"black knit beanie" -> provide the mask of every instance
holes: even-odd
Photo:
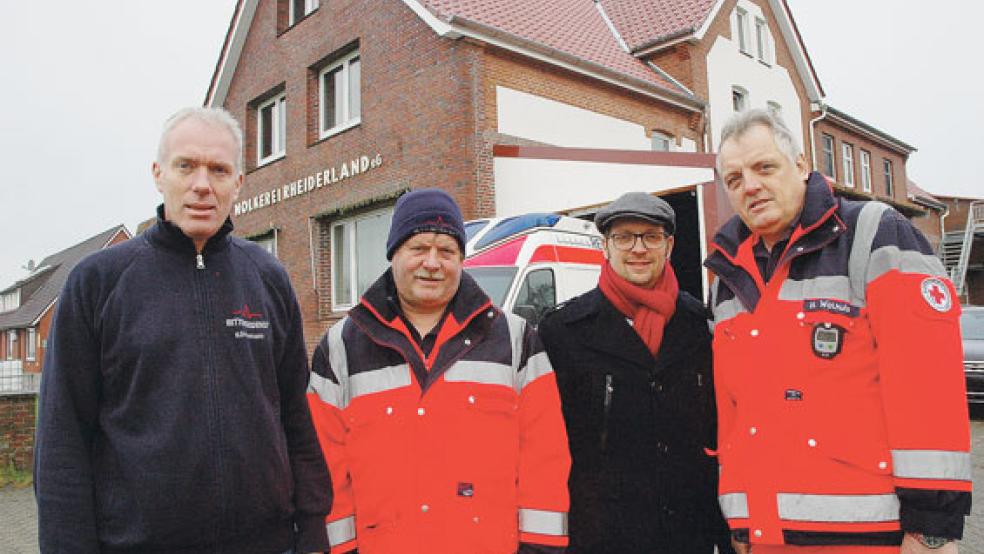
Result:
[[[452,197],[441,189],[428,188],[413,190],[400,197],[396,204],[386,245],[387,260],[391,260],[396,250],[413,235],[424,232],[435,232],[449,235],[456,239],[463,255],[465,251],[465,235],[463,218],[460,209]]]

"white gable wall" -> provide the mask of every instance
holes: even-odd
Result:
[[[759,18],[769,22],[758,5],[746,0],[739,0],[737,5],[748,13],[746,32],[749,55],[740,51],[735,10],[728,14],[731,22],[733,40],[719,35],[707,55],[708,85],[708,94],[710,118],[710,151],[717,151],[721,131],[724,125],[733,114],[732,89],[737,85],[748,92],[747,104],[749,108],[767,108],[768,102],[776,102],[781,106],[782,117],[795,137],[799,137],[801,149],[804,135],[799,97],[794,86],[794,77],[786,69],[774,63],[768,65],[757,59],[755,19]],[[776,39],[782,40],[782,34],[769,25],[769,59],[775,59]]]

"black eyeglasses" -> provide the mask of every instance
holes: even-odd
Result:
[[[618,250],[629,251],[633,249],[638,239],[641,239],[644,247],[650,250],[655,250],[665,248],[667,244],[668,235],[663,232],[649,232],[645,233],[613,233],[608,236],[612,243]]]

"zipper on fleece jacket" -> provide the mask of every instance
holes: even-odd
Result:
[[[213,446],[211,456],[213,463],[212,469],[219,507],[216,521],[212,522],[212,544],[218,544],[224,528],[228,510],[227,493],[224,486],[224,460],[222,454],[223,439],[221,429],[221,416],[218,406],[218,388],[213,348],[214,338],[211,325],[212,317],[211,295],[209,294],[208,275],[205,269],[203,255],[199,253],[196,257],[196,270],[193,276],[201,328],[201,340],[207,397],[209,405],[207,407],[207,423],[210,442]]]

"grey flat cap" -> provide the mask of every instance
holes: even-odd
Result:
[[[642,192],[630,192],[624,194],[597,212],[594,221],[600,232],[605,233],[615,220],[621,218],[634,218],[646,220],[664,227],[665,231],[671,235],[675,232],[675,214],[671,206],[661,198]]]

